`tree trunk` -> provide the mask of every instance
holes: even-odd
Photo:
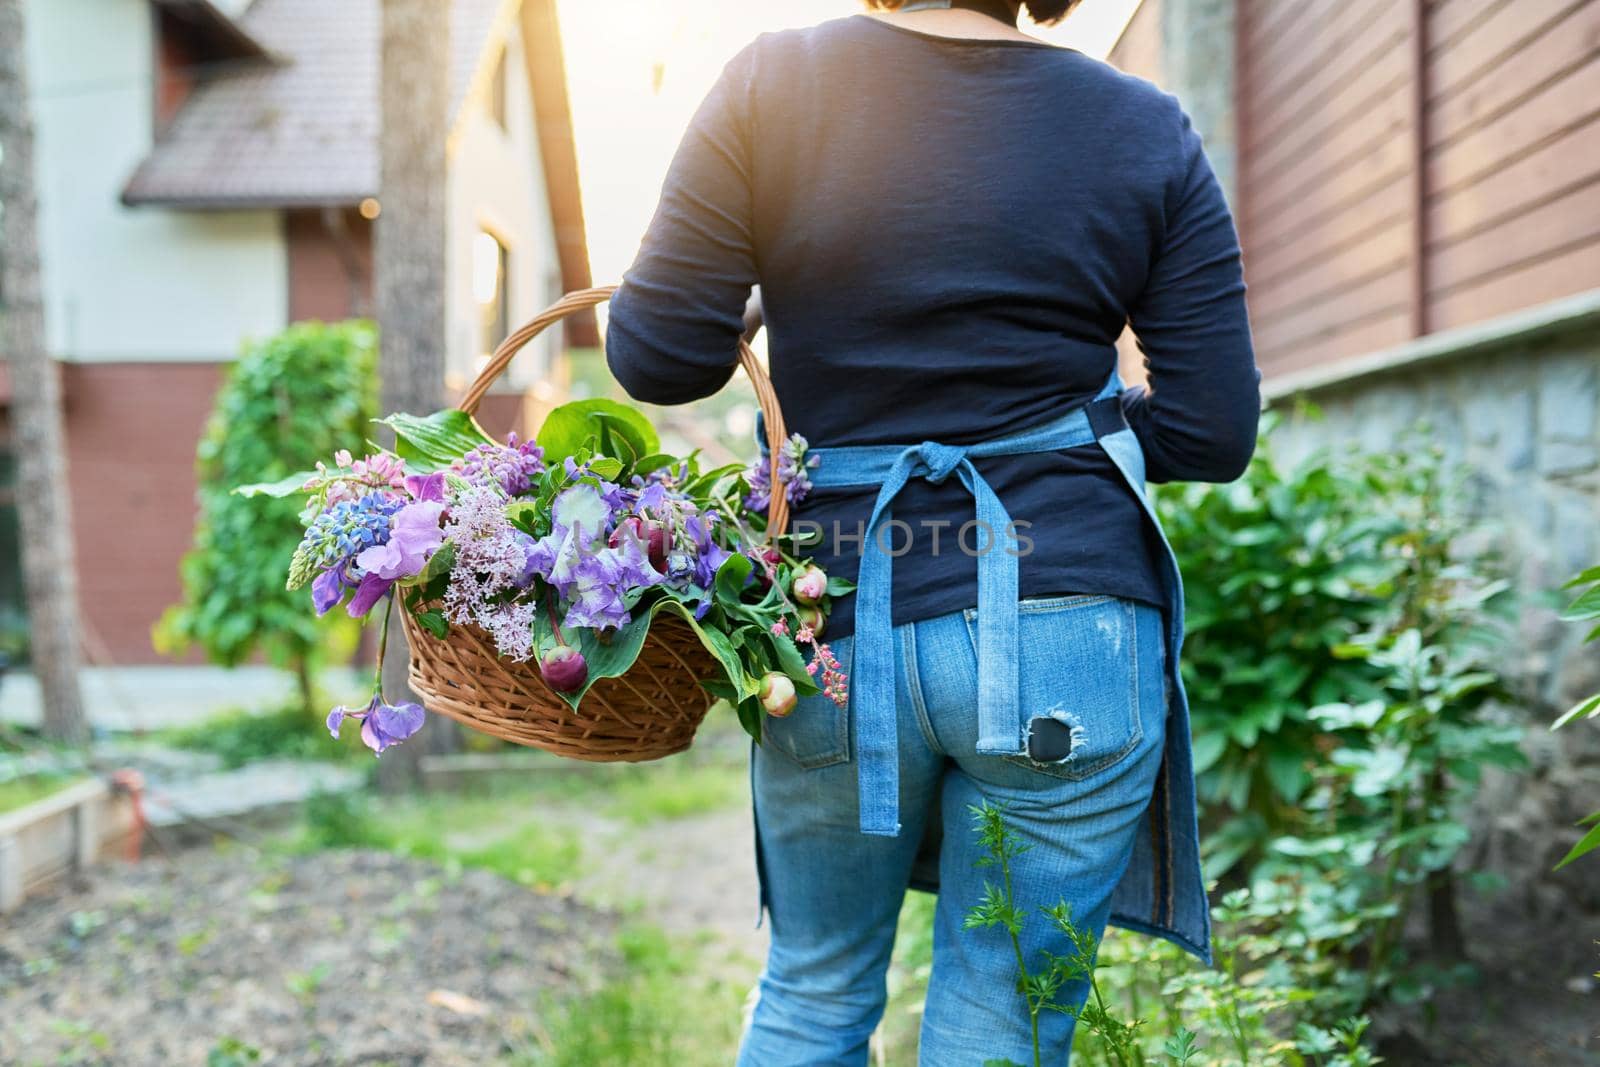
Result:
[[[443,406],[446,341],[447,140],[449,116],[449,4],[436,0],[382,0],[380,214],[375,227],[375,289],[381,348],[379,365],[383,411],[427,414]],[[413,740],[389,750],[379,764],[379,784],[389,792],[415,786],[423,754],[457,749],[460,736],[452,720],[435,714]],[[403,630],[393,618],[383,670],[388,701],[416,700],[406,683],[407,655]]]
[[[80,643],[75,562],[57,367],[47,352],[41,286],[33,153],[33,131],[27,103],[23,0],[0,0],[0,345],[11,372],[13,395],[11,404],[17,472],[16,495],[21,537],[21,561],[30,621],[31,660],[43,696],[43,731],[49,739],[76,744],[87,742],[88,730],[79,683]]]

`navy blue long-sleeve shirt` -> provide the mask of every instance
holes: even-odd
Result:
[[[681,141],[639,252],[611,303],[605,348],[610,368],[630,396],[652,403],[684,403],[717,392],[733,374],[746,299],[759,282],[773,379],[788,425],[815,446],[976,442],[1039,424],[1093,397],[1115,367],[1117,336],[1130,323],[1147,359],[1150,387],[1124,394],[1124,411],[1145,452],[1149,480],[1229,481],[1243,472],[1256,440],[1259,398],[1236,229],[1199,137],[1175,97],[1079,52],[1043,43],[941,37],[859,14],[759,36],[729,61]],[[1089,447],[976,462],[1031,544],[1020,562],[1020,594],[1101,593],[1160,603],[1156,547],[1132,496],[1104,452]],[[912,529],[908,551],[895,559],[894,622],[922,619],[976,604],[976,563],[955,537],[973,515],[973,497],[953,478],[938,485],[915,479],[895,498],[894,515]],[[876,487],[816,489],[794,512],[795,520],[820,524],[824,539],[810,554],[832,574],[853,578]],[[853,596],[837,600],[828,635],[853,632]]]

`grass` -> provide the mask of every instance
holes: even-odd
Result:
[[[28,775],[13,780],[0,782],[0,814],[19,809],[85,780],[82,776],[62,775]]]
[[[634,925],[623,930],[617,939],[621,959],[616,974],[595,992],[552,1000],[544,1006],[542,1031],[509,1059],[507,1067],[615,1067],[619,1065],[711,1064],[732,1062],[738,1045],[743,991],[723,980],[708,978],[694,947],[650,925]]]
[[[737,724],[707,725],[708,743],[697,751],[664,761],[635,765],[582,765],[530,753],[527,772],[511,782],[498,775],[491,784],[463,793],[439,793],[390,799],[363,794],[337,794],[312,798],[293,848],[305,849],[345,847],[374,848],[461,866],[490,870],[527,886],[554,887],[571,882],[582,866],[581,828],[601,818],[640,828],[741,804],[748,788],[742,749],[717,736]]]

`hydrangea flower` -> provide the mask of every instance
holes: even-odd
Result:
[[[485,444],[471,450],[453,464],[453,468],[473,483],[498,485],[507,496],[514,497],[525,493],[531,488],[534,479],[545,471],[542,448],[532,441],[519,443],[516,433],[511,433],[506,445]]]
[[[778,475],[788,501],[792,504],[798,503],[810,493],[812,486],[808,471],[820,464],[820,456],[806,456],[809,445],[802,435],[794,433],[781,445],[779,453]],[[770,503],[772,490],[769,459],[763,457],[750,465],[746,475],[750,490],[743,502],[746,507],[755,511],[766,511]]]
[[[356,556],[367,549],[388,541],[392,516],[404,505],[402,501],[382,492],[372,492],[356,500],[342,500],[321,512],[310,524],[291,562],[288,589],[299,588],[319,572],[338,570],[342,578],[351,577],[344,574]]]

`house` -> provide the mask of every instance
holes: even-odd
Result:
[[[36,128],[48,345],[61,366],[87,659],[97,666],[155,663],[150,626],[180,595],[177,562],[190,543],[195,515],[194,448],[222,374],[244,339],[268,335],[295,321],[371,314],[373,226],[382,213],[378,151],[380,0],[28,0],[28,43]],[[460,389],[504,334],[566,291],[591,284],[554,0],[452,0],[448,207],[448,387]],[[484,408],[485,423],[503,432],[514,424],[529,391],[548,390],[564,341],[554,330],[523,353]],[[0,521],[0,595],[17,611],[16,546]],[[568,342],[596,344],[593,319],[568,322]],[[0,438],[0,485],[7,465]]]
[[[1474,862],[1523,884],[1541,877],[1561,858],[1547,827],[1572,824],[1600,788],[1600,730],[1571,728],[1553,736],[1544,728],[1559,712],[1600,687],[1600,656],[1580,645],[1584,628],[1559,622],[1560,584],[1600,560],[1600,151],[1600,0],[1144,0],[1110,57],[1112,62],[1177,94],[1192,116],[1233,204],[1241,235],[1252,323],[1267,398],[1289,416],[1275,440],[1289,457],[1322,446],[1391,450],[1418,424],[1470,475],[1477,505],[1496,529],[1520,596],[1517,648],[1506,665],[1526,697],[1536,772],[1513,782],[1484,780],[1478,816],[1491,827]],[[1584,907],[1600,909],[1600,889],[1569,872],[1559,884]],[[1323,417],[1295,412],[1300,398],[1313,401]]]

